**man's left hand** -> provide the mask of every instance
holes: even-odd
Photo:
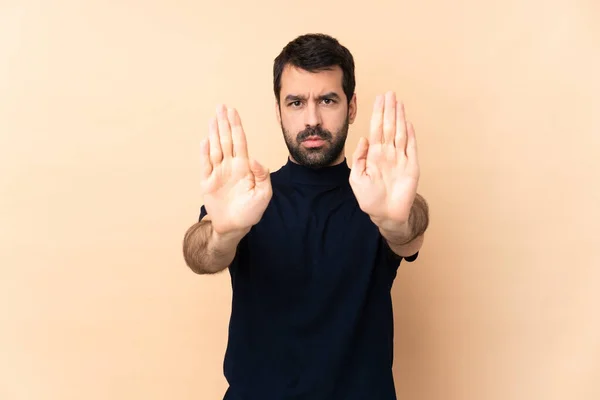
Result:
[[[371,120],[369,139],[361,137],[354,153],[350,179],[350,183],[361,209],[368,214],[377,226],[384,231],[397,231],[407,226],[413,203],[416,195],[420,172],[417,154],[417,147],[414,128],[411,123],[406,121],[403,103],[397,101],[395,93],[389,92],[376,97]]]

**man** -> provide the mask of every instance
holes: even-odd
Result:
[[[204,204],[201,208],[200,221],[189,228],[184,237],[184,257],[188,266],[198,274],[213,274],[228,268],[231,278],[233,297],[224,372],[229,384],[225,400],[359,400],[390,400],[396,398],[392,373],[393,345],[393,316],[390,290],[401,260],[413,261],[417,258],[428,223],[428,206],[417,192],[419,169],[414,128],[405,119],[404,108],[392,92],[376,97],[368,137],[361,138],[353,155],[351,169],[347,166],[344,148],[349,126],[355,119],[357,111],[353,56],[335,39],[327,35],[307,34],[290,41],[274,61],[274,88],[277,115],[289,153],[288,161],[273,174],[248,154],[245,134],[236,109],[219,106],[209,126],[209,135],[201,143],[201,188]]]

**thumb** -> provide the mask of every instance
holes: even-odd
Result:
[[[363,137],[361,137],[358,142],[356,150],[353,154],[352,163],[352,174],[355,174],[356,177],[363,175],[366,168],[366,161],[368,150],[369,145],[367,140]]]
[[[250,162],[250,167],[251,171],[255,178],[255,180],[257,184],[261,184],[269,180],[270,176],[269,170],[262,165],[255,159],[251,159]]]

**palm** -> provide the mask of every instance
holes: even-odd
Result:
[[[225,117],[225,109],[220,109],[219,118],[211,121],[209,140],[202,141],[202,168],[201,191],[203,195],[205,208],[211,217],[213,228],[218,232],[227,232],[247,229],[259,221],[271,198],[272,192],[268,170],[255,161],[248,158],[246,140],[237,111],[231,109]]]
[[[388,93],[384,99],[379,98],[375,105],[371,122],[371,132],[368,140],[361,138],[354,154],[350,183],[362,210],[375,220],[384,221],[400,224],[407,222],[416,195],[419,178],[419,170],[414,131],[411,124],[406,124],[402,104],[397,104],[394,93]]]

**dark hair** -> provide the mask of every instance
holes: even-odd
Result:
[[[280,100],[281,78],[284,67],[288,64],[310,72],[316,72],[320,70],[325,70],[338,65],[343,70],[342,87],[349,103],[355,91],[355,68],[353,56],[348,49],[340,44],[338,40],[328,35],[315,33],[302,35],[289,42],[275,59],[273,67],[273,77],[274,91],[278,104]]]

